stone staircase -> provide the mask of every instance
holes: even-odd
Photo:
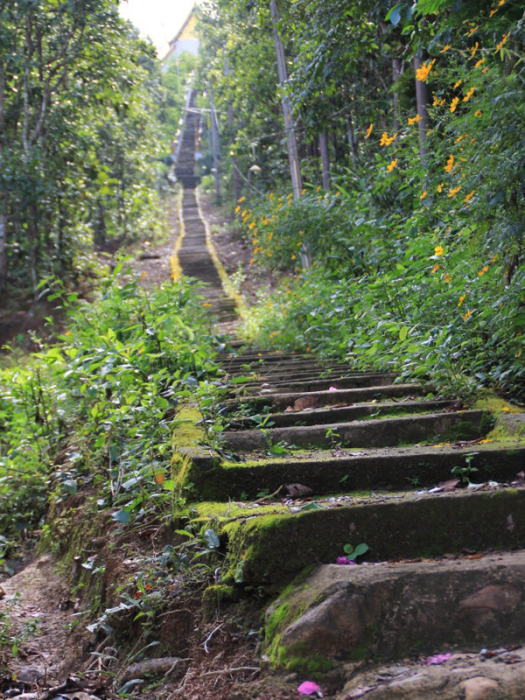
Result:
[[[227,422],[219,446],[180,444],[173,464],[177,485],[191,494],[192,503],[181,516],[178,526],[212,530],[219,536],[224,563],[207,595],[215,601],[253,594],[274,598],[266,614],[265,654],[275,666],[314,672],[362,659],[393,659],[454,648],[477,651],[480,647],[525,642],[525,589],[523,585],[525,534],[525,444],[522,415],[515,416],[520,427],[515,436],[506,432],[501,415],[494,432],[496,417],[483,404],[468,408],[457,401],[434,395],[432,387],[417,383],[402,383],[394,374],[354,371],[346,365],[305,355],[253,350],[233,339],[229,351],[220,358],[229,394],[217,411]],[[178,256],[182,273],[203,281],[202,293],[219,321],[229,323],[238,317],[234,302],[225,293],[206,244],[206,232],[196,199],[193,149],[197,116],[189,112],[177,174],[184,187],[183,208],[184,233]],[[367,550],[354,565],[346,557],[351,548],[366,544]]]
[[[195,501],[189,512],[193,525],[213,529],[221,539],[225,561],[217,595],[236,595],[249,589],[282,595],[268,610],[267,648],[274,664],[291,668],[311,668],[323,657],[322,667],[369,654],[380,647],[387,658],[415,651],[435,651],[438,643],[488,644],[501,636],[511,610],[522,615],[513,638],[525,637],[525,593],[516,593],[517,574],[510,561],[522,567],[522,554],[506,554],[505,567],[485,566],[494,552],[517,550],[525,546],[525,479],[525,441],[511,437],[495,439],[488,437],[495,421],[488,410],[463,408],[460,402],[434,396],[427,385],[397,383],[394,375],[351,371],[347,366],[305,356],[239,349],[221,360],[231,391],[220,412],[228,414],[229,427],[223,434],[221,456],[197,447],[184,453],[183,480],[193,485]],[[424,620],[430,595],[434,607],[423,636],[405,633],[402,644],[383,643],[383,637],[395,638],[395,630],[386,626],[388,606],[401,604],[404,582],[422,578],[430,588],[426,597],[414,582],[417,597],[412,602],[413,614]],[[461,626],[461,635],[449,632],[454,627],[452,611],[447,624],[441,619],[456,594],[457,605],[488,585],[494,587],[498,608],[490,603],[491,626]],[[368,632],[334,641],[333,633],[323,656],[318,649],[325,625],[344,614],[365,616]],[[450,570],[462,585],[456,592],[451,585],[440,603],[440,589],[432,590],[432,572]],[[345,545],[369,547],[358,566],[335,564],[345,553]],[[369,615],[370,596],[361,595],[360,588],[381,591]],[[357,613],[355,607],[362,599],[364,608]],[[439,634],[432,631],[440,619]]]

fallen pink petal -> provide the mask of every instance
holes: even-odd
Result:
[[[451,653],[447,653],[445,654],[438,654],[427,658],[426,663],[428,665],[438,665],[443,663],[449,659],[451,658],[452,654]]]
[[[322,692],[320,686],[313,682],[309,681],[305,681],[297,688],[298,692],[304,695],[311,695],[315,694],[319,697],[322,697]]]
[[[330,388],[329,386],[329,391],[332,392],[337,391],[339,390],[335,387],[331,386]]]
[[[349,559],[345,556],[340,556],[342,557],[337,557],[336,563],[340,565],[354,565],[357,564],[353,561],[347,560]]]

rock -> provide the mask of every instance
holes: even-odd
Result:
[[[338,663],[358,658],[372,658],[377,655],[386,660],[403,658],[415,653],[428,655],[447,652],[454,646],[473,649],[525,642],[525,616],[519,612],[525,607],[525,589],[522,584],[525,574],[525,551],[511,553],[488,555],[479,559],[463,559],[348,567],[330,565],[319,567],[312,575],[283,598],[276,601],[267,611],[267,629],[271,630],[269,643],[279,635],[278,646],[274,644],[272,657],[290,668],[290,659],[303,657],[305,648],[310,656]]]
[[[500,687],[497,681],[484,677],[474,677],[462,682],[460,685],[465,694],[465,700],[488,700],[491,698],[495,697],[493,691],[495,691]]]

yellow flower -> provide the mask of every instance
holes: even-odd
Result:
[[[468,101],[472,96],[473,95],[476,88],[475,86],[474,86],[470,88],[466,94],[463,99],[464,102]]]
[[[454,84],[453,89],[457,89],[462,83],[463,81],[461,80],[459,80]]]
[[[457,144],[466,137],[463,135],[461,136],[460,136],[456,139],[454,143]]]
[[[210,307],[212,306],[211,303],[205,302],[201,305],[204,307]]]
[[[449,190],[449,192],[447,196],[450,198],[452,197],[460,191],[461,187],[462,186],[458,186],[458,187]]]
[[[274,195],[274,194],[272,191],[269,195],[269,199],[272,200]]]
[[[469,32],[469,36],[473,36],[471,35],[476,32],[479,27],[479,25],[474,26],[476,27],[471,28]]]
[[[373,128],[373,123],[371,123],[368,128],[366,134],[365,138],[368,139],[370,136],[372,132]]]
[[[426,82],[432,68],[434,62],[426,62],[421,67],[416,70],[416,77],[418,81],[422,82]]]
[[[475,190],[473,190],[465,197],[463,201],[464,203],[468,203],[468,202],[473,196],[475,192]]]
[[[482,57],[484,58],[479,59],[476,63],[474,67],[477,68],[481,66],[486,60],[486,57]]]
[[[437,264],[435,264],[431,272],[432,274],[436,272],[436,271],[440,269],[440,266]]]
[[[506,406],[501,409],[506,412],[509,412],[510,411],[510,407]]]
[[[452,170],[454,166],[454,156],[455,155],[451,154],[448,159],[447,164],[448,165],[444,166],[445,171],[449,172],[449,174]]]
[[[450,43],[449,45],[448,43],[447,45],[443,47],[443,48],[440,52],[440,53],[444,53],[448,51],[451,47]]]
[[[391,172],[397,165],[398,161],[398,159],[393,159],[387,167],[387,172]]]
[[[382,146],[389,146],[395,140],[397,136],[397,132],[391,137],[390,138],[386,132],[385,131],[382,135],[380,142],[381,147]]]
[[[265,226],[269,224],[269,222],[268,218],[264,218],[263,221],[263,225],[265,225]]]
[[[239,204],[245,201],[246,199],[246,197],[244,196],[242,197],[238,200],[238,202]]]
[[[411,118],[408,119],[408,125],[412,125],[420,121],[422,118],[420,114],[417,114],[415,117]]]
[[[235,209],[235,214],[238,214],[241,208],[242,207],[238,206]]]
[[[476,42],[475,46],[470,48],[471,56],[474,57],[476,53],[479,46],[479,42]]]
[[[291,259],[293,260],[297,259],[296,258],[295,254],[292,254]]]
[[[321,185],[317,186],[316,190],[317,194],[321,189],[321,186],[319,186]]]
[[[437,107],[442,106],[445,104],[445,99],[440,99],[436,96],[434,97],[433,106]]]
[[[301,192],[302,195],[305,195],[306,193],[306,189],[303,189]]]
[[[253,222],[249,224],[249,229],[252,230],[255,226],[256,225],[255,222]]]
[[[472,312],[469,309],[463,316],[463,320],[466,321],[468,319]]]
[[[444,275],[444,278],[447,283],[450,283],[452,278],[451,277],[448,273]]]
[[[488,272],[490,268],[489,267],[487,264],[486,267],[485,265],[479,273],[478,271],[478,276],[482,276],[487,272]]]
[[[459,97],[455,97],[452,101],[450,108],[450,112],[452,113],[456,111],[457,106],[460,100],[460,98]]]
[[[496,9],[491,10],[489,14],[490,19],[495,13],[496,13],[498,8],[494,8]]]
[[[498,44],[496,48],[495,53],[496,53],[503,48],[503,47],[506,43],[510,35],[510,32],[508,32],[508,33],[504,35],[502,39]]]
[[[466,293],[461,296],[459,301],[458,303],[458,307],[461,307],[466,297]]]
[[[481,117],[483,113],[482,112],[481,110],[477,110],[474,114],[474,116],[479,117]]]
[[[272,231],[268,236],[268,241],[271,241],[274,235],[274,234]]]
[[[339,191],[335,193],[335,197],[339,197],[341,193],[340,191]]]
[[[423,200],[427,195],[427,190],[426,190],[419,196],[420,200]]]
[[[241,215],[243,218],[247,216],[248,214],[249,213],[245,210],[243,210],[241,214]]]
[[[444,254],[444,250],[442,246],[440,245],[439,245],[435,247],[435,256],[438,257],[442,256]]]
[[[440,193],[441,193],[444,185],[444,183],[441,183],[437,188],[437,192]]]

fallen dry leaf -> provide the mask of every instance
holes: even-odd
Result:
[[[298,483],[293,484],[289,484],[285,485],[285,488],[288,492],[289,497],[293,499],[309,496],[313,494],[313,490],[308,487]]]

